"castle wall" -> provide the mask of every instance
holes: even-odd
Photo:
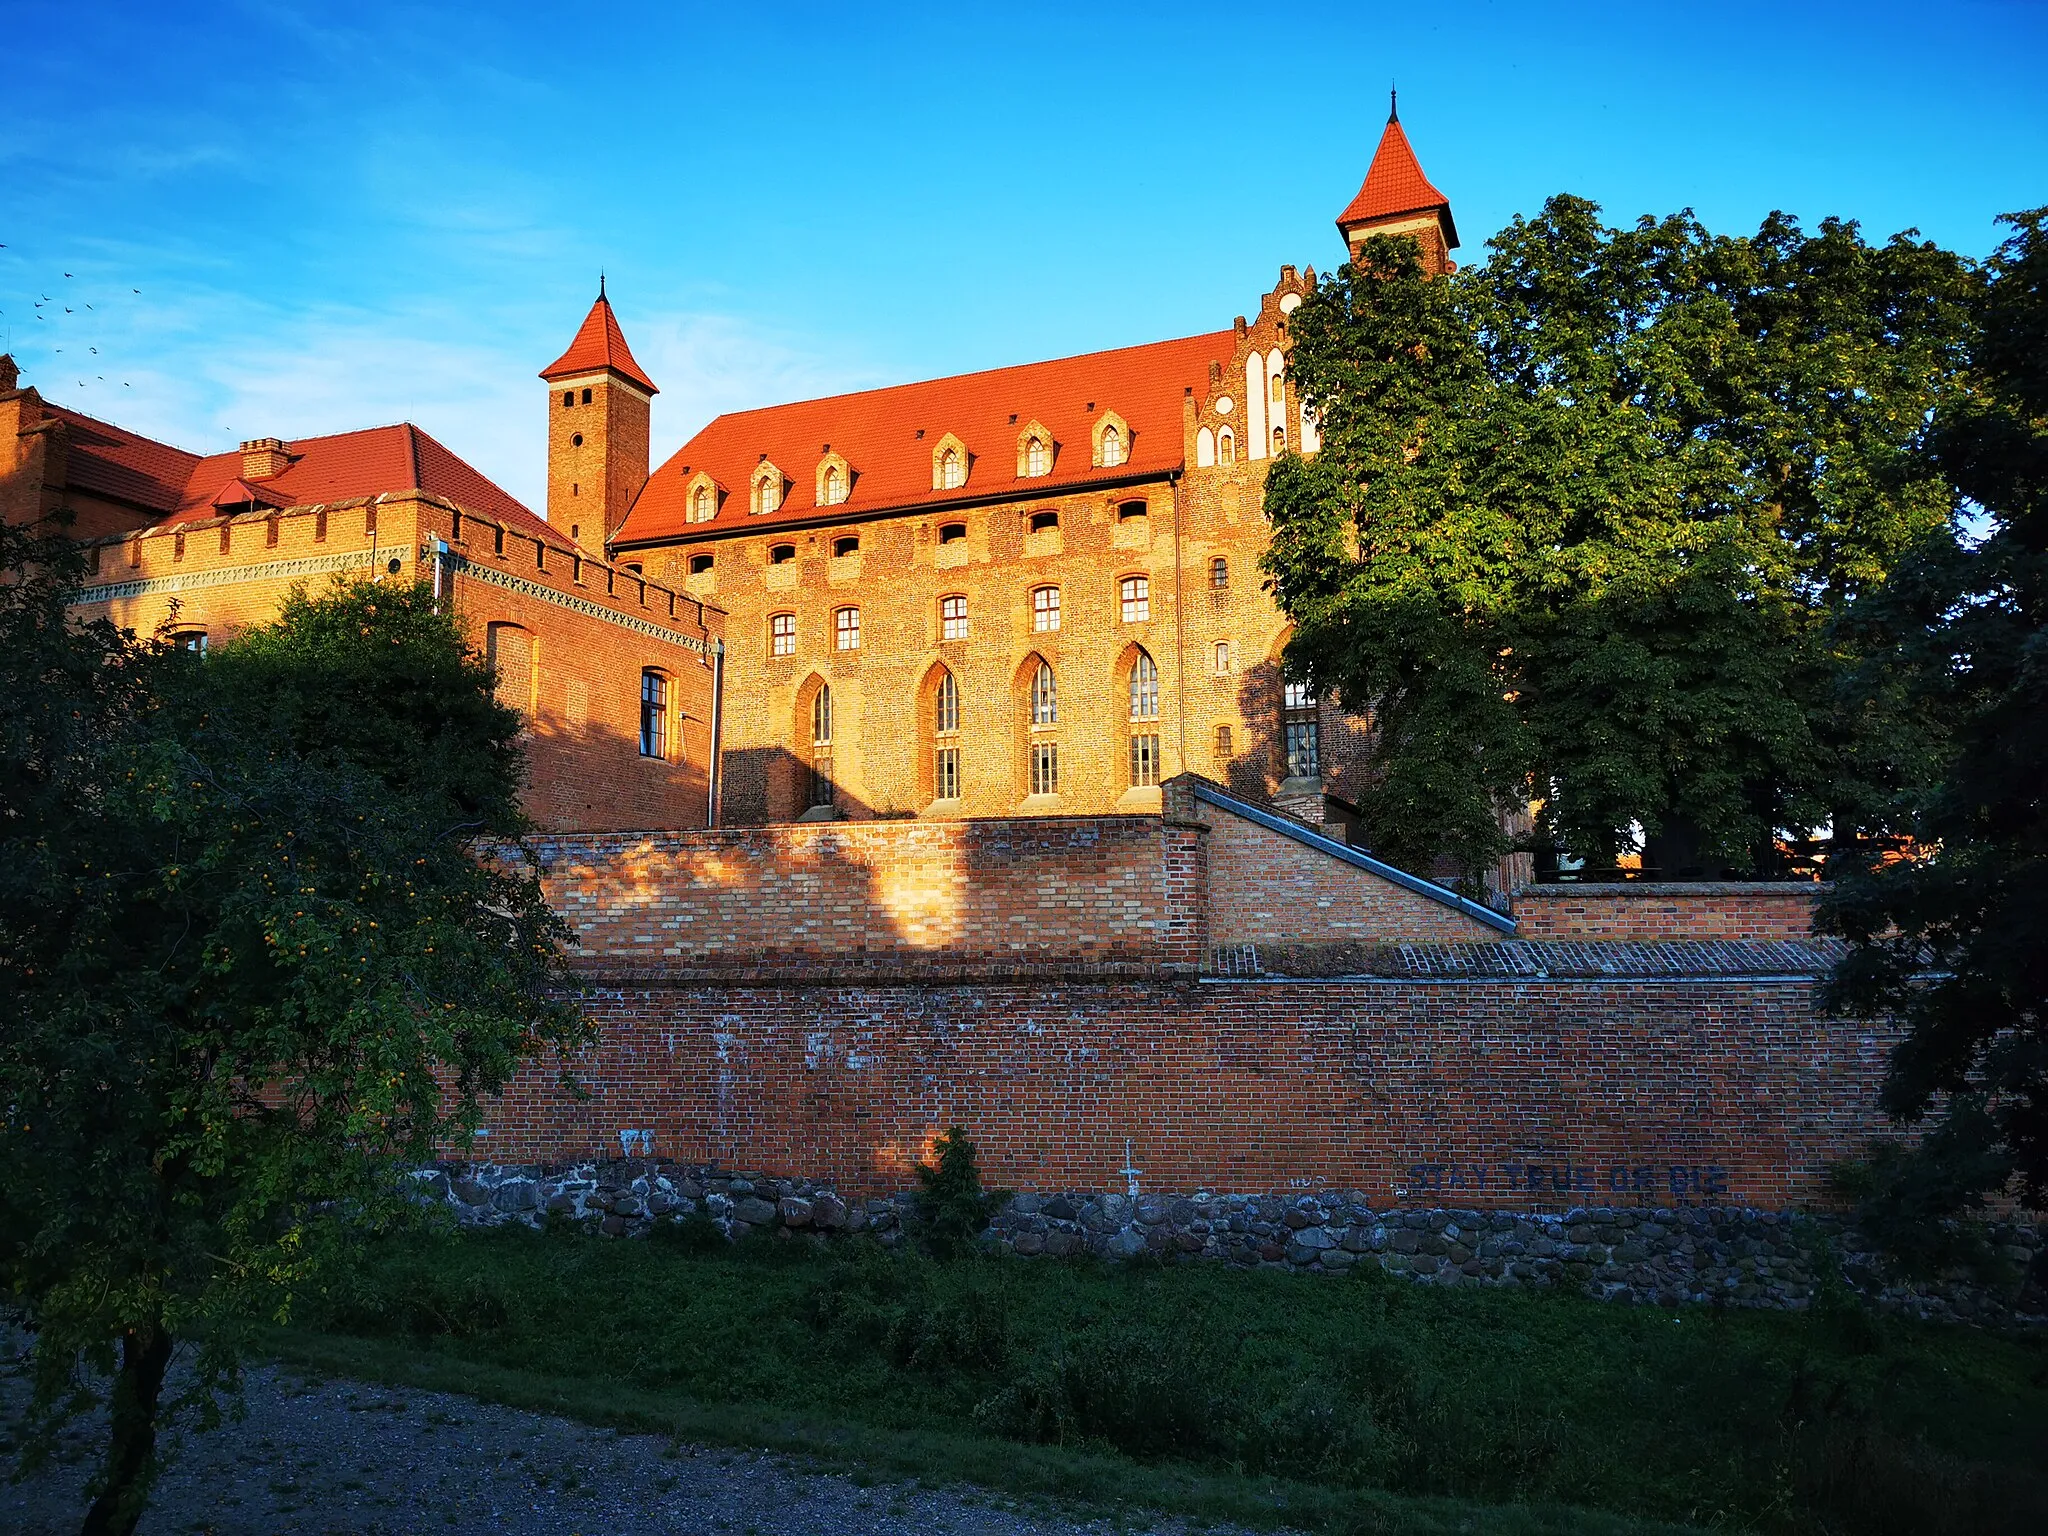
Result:
[[[1651,941],[1668,939],[1764,941],[1802,939],[1810,935],[1814,908],[1824,887],[1801,883],[1702,883],[1528,885],[1514,895],[1514,911],[1519,937],[1534,940]]]

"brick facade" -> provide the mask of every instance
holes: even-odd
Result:
[[[990,1182],[1021,1190],[1120,1188],[1127,1144],[1148,1189],[1243,1191],[1332,1186],[1363,1189],[1374,1202],[1550,1209],[1579,1204],[1742,1204],[1774,1209],[1826,1199],[1826,1163],[1855,1152],[1884,1126],[1874,1107],[1889,1037],[1813,1015],[1809,982],[1709,977],[1651,980],[1204,982],[1077,981],[1063,984],[595,985],[585,996],[603,1040],[576,1068],[591,1097],[575,1098],[547,1067],[530,1070],[504,1096],[469,1153],[503,1163],[618,1155],[621,1130],[644,1131],[655,1155],[828,1179],[850,1193],[895,1190],[943,1127],[959,1122],[976,1138]]]
[[[1802,883],[1705,883],[1587,884],[1529,885],[1515,894],[1514,913],[1519,937],[1532,940],[1569,939],[1596,941],[1714,940],[1762,941],[1805,938],[1810,934],[1814,908],[1826,887]]]

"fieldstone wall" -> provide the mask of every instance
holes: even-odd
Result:
[[[1702,1303],[1794,1310],[1807,1308],[1831,1271],[1878,1308],[1922,1318],[2004,1323],[2048,1324],[2048,1296],[2039,1283],[2048,1233],[2018,1222],[1997,1223],[1988,1234],[2016,1281],[2002,1290],[1955,1277],[1939,1284],[1910,1283],[1896,1276],[1842,1218],[1700,1205],[1663,1208],[1585,1206],[1550,1213],[1374,1206],[1361,1191],[1328,1189],[1264,1194],[1067,1193],[1015,1195],[993,1221],[988,1246],[1023,1257],[1091,1255],[1106,1259],[1206,1260],[1337,1275],[1364,1265],[1435,1285],[1568,1287],[1601,1299],[1670,1305]],[[914,1193],[850,1200],[817,1180],[749,1174],[649,1157],[552,1167],[444,1164],[415,1174],[422,1196],[468,1226],[573,1221],[610,1236],[645,1236],[660,1222],[703,1216],[732,1241],[751,1236],[826,1242],[864,1233],[887,1246],[899,1245],[918,1225]]]

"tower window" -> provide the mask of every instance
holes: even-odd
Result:
[[[938,531],[938,541],[942,545],[963,541],[967,536],[967,524],[960,522],[942,524]]]
[[[859,536],[855,535],[847,535],[834,540],[832,550],[835,557],[842,558],[858,554],[861,548]]]
[[[1228,640],[1219,640],[1214,643],[1212,663],[1214,673],[1218,676],[1228,675],[1231,669],[1230,644]]]
[[[941,639],[947,641],[963,640],[968,637],[969,623],[966,598],[963,594],[943,597],[940,604],[941,624]]]
[[[574,391],[563,391],[562,404],[565,409],[573,407],[574,402]]]
[[[588,406],[592,401],[592,392],[590,388],[585,388],[582,392],[582,403]]]
[[[1293,778],[1318,777],[1320,772],[1319,712],[1318,701],[1311,686],[1305,682],[1287,682],[1283,689],[1284,739],[1287,776]]]
[[[1060,627],[1060,589],[1056,586],[1045,586],[1035,589],[1032,594],[1033,624],[1034,631],[1043,632],[1057,631]]]
[[[770,547],[768,554],[770,564],[777,565],[794,561],[796,557],[796,546],[792,543],[778,543]]]
[[[860,646],[860,611],[856,606],[838,609],[835,615],[836,648],[841,651],[857,650]]]
[[[1122,621],[1128,623],[1149,621],[1149,579],[1144,576],[1130,576],[1122,579],[1120,583],[1121,609]]]
[[[1122,465],[1125,461],[1125,445],[1122,435],[1114,425],[1104,428],[1101,445],[1102,461],[1103,467],[1114,467]]]
[[[1212,558],[1211,567],[1211,584],[1214,589],[1226,589],[1229,583],[1229,570],[1227,558],[1222,556]]]
[[[1031,513],[1028,525],[1029,532],[1036,533],[1057,529],[1060,525],[1058,512],[1055,508]]]
[[[688,568],[691,575],[696,575],[707,573],[714,569],[714,555],[707,553],[691,555]]]
[[[794,614],[784,613],[771,616],[770,623],[771,657],[785,657],[794,655],[796,648],[796,620]]]
[[[1234,752],[1233,729],[1228,723],[1216,726],[1214,755],[1219,760],[1227,760]]]
[[[651,758],[666,758],[667,752],[667,678],[656,669],[644,669],[642,680],[640,738],[640,756]]]

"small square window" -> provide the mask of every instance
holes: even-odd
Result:
[[[771,655],[779,657],[794,655],[796,647],[796,622],[794,614],[779,614],[770,617]]]
[[[941,639],[947,641],[962,640],[968,637],[969,627],[966,598],[962,596],[949,596],[941,599]]]
[[[1032,595],[1033,605],[1033,630],[1039,632],[1049,632],[1060,630],[1060,589],[1054,585],[1035,589]]]
[[[841,651],[857,650],[860,645],[860,610],[856,607],[848,607],[837,610],[835,617],[836,648]]]

